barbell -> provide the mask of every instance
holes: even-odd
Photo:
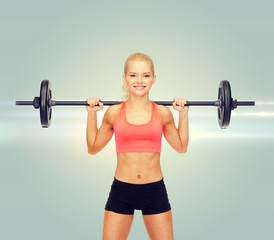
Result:
[[[231,89],[230,84],[228,80],[222,80],[219,85],[218,92],[218,100],[214,101],[187,101],[186,106],[216,106],[218,109],[218,121],[221,128],[224,129],[228,127],[230,122],[231,115],[231,111],[237,108],[237,106],[254,106],[256,101],[237,101],[237,99],[234,100],[231,96]],[[52,100],[52,94],[51,85],[49,80],[42,80],[40,88],[40,97],[35,97],[33,101],[16,101],[16,105],[33,105],[35,109],[40,109],[40,119],[42,128],[46,128],[50,127],[52,115],[52,106],[88,106],[87,101],[58,101]],[[173,105],[173,101],[154,101],[155,103],[160,105],[171,106]],[[121,101],[100,101],[105,105],[109,106],[122,103]]]

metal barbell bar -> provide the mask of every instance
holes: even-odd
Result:
[[[256,101],[237,101],[237,99],[234,100],[231,96],[231,89],[229,81],[225,80],[222,80],[219,85],[218,94],[218,100],[214,101],[187,101],[186,106],[214,106],[218,107],[218,119],[220,127],[223,129],[227,128],[230,122],[231,115],[231,111],[240,106],[254,106]],[[33,101],[16,101],[16,105],[32,105],[36,109],[40,109],[40,118],[41,124],[43,128],[47,128],[51,125],[52,109],[53,106],[88,106],[87,101],[60,101],[52,100],[52,96],[51,85],[49,80],[43,80],[40,87],[40,97],[35,97]],[[160,105],[171,106],[173,105],[173,101],[154,101],[155,103]],[[109,106],[119,104],[123,102],[119,101],[100,101],[105,105]]]

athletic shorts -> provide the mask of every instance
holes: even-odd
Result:
[[[118,180],[114,178],[106,205],[105,206],[105,210],[111,211],[122,214],[133,215],[135,210],[141,210],[143,215],[159,214],[167,211],[172,210],[168,199],[168,195],[166,189],[163,179],[159,181],[150,183],[142,184],[135,184],[123,182]]]

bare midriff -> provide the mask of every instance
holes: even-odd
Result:
[[[117,166],[115,174],[115,178],[121,181],[136,184],[142,184],[154,182],[161,180],[163,177],[160,165],[160,152],[127,152],[125,153],[117,153]]]

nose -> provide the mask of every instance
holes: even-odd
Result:
[[[140,84],[141,82],[142,84],[143,80],[142,76],[138,76],[137,79],[137,81],[136,82]]]

